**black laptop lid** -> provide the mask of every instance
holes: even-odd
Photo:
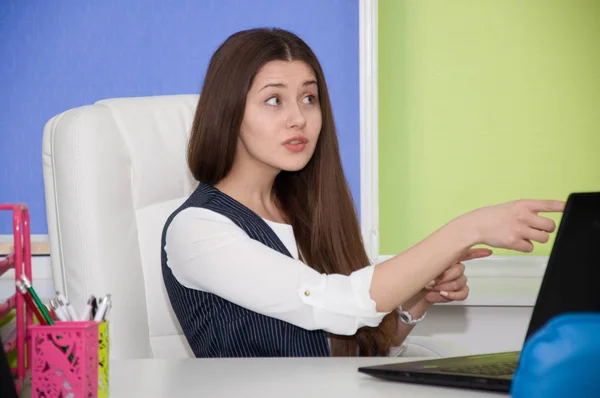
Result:
[[[600,312],[600,290],[598,286],[600,279],[600,192],[593,193],[574,193],[569,196],[549,259],[546,271],[540,289],[527,333],[526,340],[555,316],[569,312]]]

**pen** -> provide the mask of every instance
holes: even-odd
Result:
[[[66,311],[71,321],[77,321],[78,317],[74,309],[70,303],[65,296],[58,292],[56,292],[58,299],[63,302],[66,309]]]
[[[34,302],[31,295],[21,281],[16,281],[16,285],[18,289],[24,297],[26,304],[33,312],[38,320],[40,324],[48,324],[46,320],[41,313],[39,309]]]
[[[95,299],[93,295],[87,300],[86,306],[85,306],[80,318],[81,321],[89,321],[92,311],[92,303]]]
[[[109,293],[107,300],[107,308],[105,312],[102,320],[104,321],[107,318],[110,311],[112,307],[112,303],[111,296]]]
[[[98,309],[98,306],[96,297],[93,295],[91,295],[92,302],[91,303],[91,318],[93,319],[95,316]]]
[[[31,295],[41,314],[46,321],[50,325],[54,325],[54,323],[47,311],[45,307],[39,298],[37,294],[33,288],[30,282],[25,275],[21,275],[22,282],[28,291]]]
[[[55,297],[55,298],[57,305],[57,309],[61,314],[63,318],[67,321],[72,321],[72,320],[69,315],[66,307],[64,303],[59,297]]]
[[[50,307],[47,305],[46,304],[46,308],[50,316],[53,321],[59,320],[55,313],[54,308]]]
[[[99,322],[103,321],[107,310],[110,303],[110,299],[111,295],[109,294],[108,294],[100,300],[100,305],[98,310],[94,318],[94,321]]]
[[[69,318],[65,311],[64,307],[59,305],[55,299],[51,299],[50,302],[51,307],[54,309],[54,312],[57,318],[61,321],[69,321]]]

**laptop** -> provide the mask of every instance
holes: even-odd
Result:
[[[553,318],[563,313],[576,312],[600,312],[600,290],[596,288],[600,276],[600,198],[600,191],[587,193],[572,193],[568,198],[551,252],[531,318],[524,342]],[[509,392],[514,373],[517,367],[520,351],[436,359],[374,366],[360,367],[358,371],[378,378],[396,381],[429,385],[448,386],[471,389]]]

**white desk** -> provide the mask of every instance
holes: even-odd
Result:
[[[359,366],[389,363],[417,359],[413,358],[340,358],[298,359],[279,358],[275,359],[161,359],[115,360],[110,363],[110,398],[155,397],[183,398],[188,397],[225,397],[256,397],[265,398],[296,397],[300,398],[317,397],[363,398],[392,397],[441,397],[445,398],[496,397],[508,397],[504,394],[415,385],[381,380],[357,372]]]

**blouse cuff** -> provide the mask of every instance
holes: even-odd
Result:
[[[305,303],[312,306],[326,311],[354,317],[363,318],[367,324],[379,323],[383,317],[390,312],[377,312],[375,302],[370,295],[370,288],[374,269],[374,265],[370,265],[354,272],[348,277],[336,274],[324,275],[319,274],[317,278],[304,274],[309,279],[303,278],[303,282],[297,292],[301,300]]]

